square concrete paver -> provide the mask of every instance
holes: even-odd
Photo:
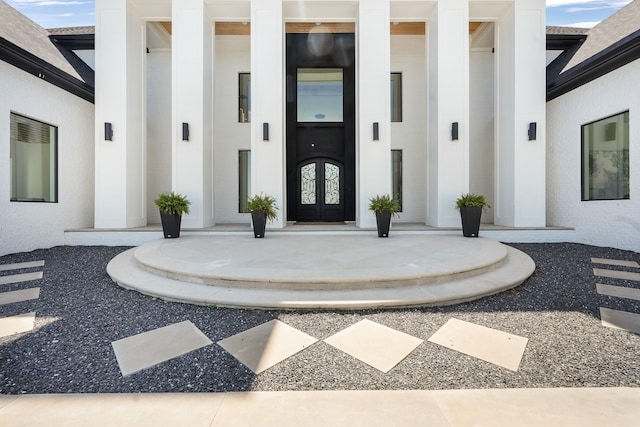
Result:
[[[323,340],[328,344],[381,371],[387,373],[405,358],[424,341],[423,340],[369,320],[365,319]]]
[[[494,329],[452,318],[429,338],[429,341],[505,368],[517,371],[527,343],[529,339]]]
[[[317,342],[317,339],[310,336],[278,320],[273,320],[222,340],[216,343],[255,373],[258,374]]]
[[[640,281],[640,273],[631,272],[615,270],[601,269],[594,268],[593,271],[594,275],[603,277],[607,277],[617,279],[637,281]]]
[[[0,265],[0,271],[5,271],[17,269],[24,269],[28,268],[41,267],[45,264],[44,260],[39,260],[41,261],[36,261],[17,263],[6,264]]]
[[[12,303],[20,302],[39,298],[40,287],[32,288],[21,290],[0,293],[0,305],[4,305]]]
[[[20,333],[32,331],[34,327],[36,312],[31,312],[24,314],[2,318],[0,318],[0,338],[9,336]]]
[[[122,375],[126,376],[147,368],[206,346],[213,342],[189,321],[181,322],[119,340],[112,342],[113,347]]]
[[[626,330],[640,335],[640,315],[638,314],[622,311],[605,308],[600,307],[601,323],[602,325],[607,327]]]
[[[609,285],[597,283],[596,286],[597,291],[599,294],[611,296],[636,300],[640,300],[640,289]]]
[[[39,272],[35,272],[19,274],[11,275],[0,276],[0,285],[5,284],[19,283],[22,282],[35,280],[42,279],[43,274],[40,270]]]
[[[640,266],[637,262],[633,261],[621,260],[610,259],[600,258],[596,258],[592,257],[591,260],[592,263],[605,264],[619,266],[631,267],[640,268]]]

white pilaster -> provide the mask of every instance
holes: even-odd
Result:
[[[100,70],[95,77],[96,91],[95,124],[95,228],[126,228],[146,225],[146,142],[145,81],[144,77],[145,63],[145,24],[129,6],[127,0],[96,0],[96,69]],[[112,123],[113,141],[105,140],[105,122]]]
[[[279,210],[277,220],[267,225],[273,228],[283,228],[286,223],[285,186],[285,174],[284,89],[283,82],[284,78],[283,13],[281,0],[252,0],[251,5],[251,94],[252,98],[251,137],[251,175],[253,194],[263,193],[276,198]],[[264,140],[263,126],[266,122],[268,126],[268,140]]]
[[[214,27],[213,21],[207,16],[204,0],[180,0],[172,2],[172,71],[173,103],[172,107],[173,151],[173,163],[172,186],[174,191],[184,194],[191,200],[191,213],[183,218],[183,227],[204,228],[214,224],[213,211],[213,134],[212,130],[213,116],[213,89]],[[182,141],[182,123],[188,123],[189,131],[189,141]]]
[[[515,0],[509,11],[498,20],[497,71],[497,99],[496,183],[496,193],[494,205],[495,224],[518,227],[545,227],[545,57],[545,2],[541,0]],[[528,127],[531,122],[537,123],[536,140],[528,141]]]
[[[368,210],[369,199],[377,195],[391,194],[390,88],[390,9],[389,0],[360,0],[357,36],[358,44],[358,67],[357,78],[358,84],[357,165],[357,193],[356,218],[358,227],[375,227],[376,223],[374,214]],[[379,140],[373,140],[373,124],[378,122]]]
[[[469,17],[468,0],[439,0],[432,15],[427,22],[428,40],[427,48],[428,68],[428,113],[427,170],[428,177],[427,198],[427,224],[440,227],[460,226],[460,216],[455,207],[455,200],[469,188],[469,41],[468,33]],[[452,140],[452,123],[458,123],[458,140]]]

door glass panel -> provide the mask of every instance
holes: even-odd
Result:
[[[334,164],[329,163],[325,163],[325,205],[340,205],[340,170],[338,166]]]
[[[297,122],[343,122],[343,70],[339,68],[299,68],[297,76]]]
[[[306,205],[316,205],[316,163],[312,163],[301,167],[301,204]]]

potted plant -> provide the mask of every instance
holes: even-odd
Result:
[[[378,235],[378,237],[388,237],[392,215],[398,216],[396,215],[399,210],[399,204],[397,200],[389,195],[377,195],[369,200],[369,210],[374,211],[376,216],[376,220]]]
[[[490,207],[486,201],[484,195],[471,193],[467,193],[458,198],[456,202],[456,207],[460,210],[463,232],[464,237],[478,237],[482,211]]]
[[[184,196],[178,193],[173,192],[169,193],[160,193],[158,197],[154,202],[159,209],[165,238],[178,238],[180,234],[181,218],[183,214],[188,214],[191,202]]]
[[[265,234],[266,222],[274,220],[277,218],[277,212],[278,208],[276,205],[276,199],[267,195],[260,194],[249,198],[247,203],[246,212],[251,212],[252,217],[253,229],[255,238],[263,238]]]

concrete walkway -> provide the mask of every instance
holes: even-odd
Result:
[[[422,391],[346,391],[262,392],[172,394],[86,394],[0,396],[0,426],[155,426],[253,426],[427,426],[432,427],[493,426],[517,427],[521,426],[570,427],[637,426],[640,418],[640,389],[628,388],[559,388],[555,389],[509,389]]]

